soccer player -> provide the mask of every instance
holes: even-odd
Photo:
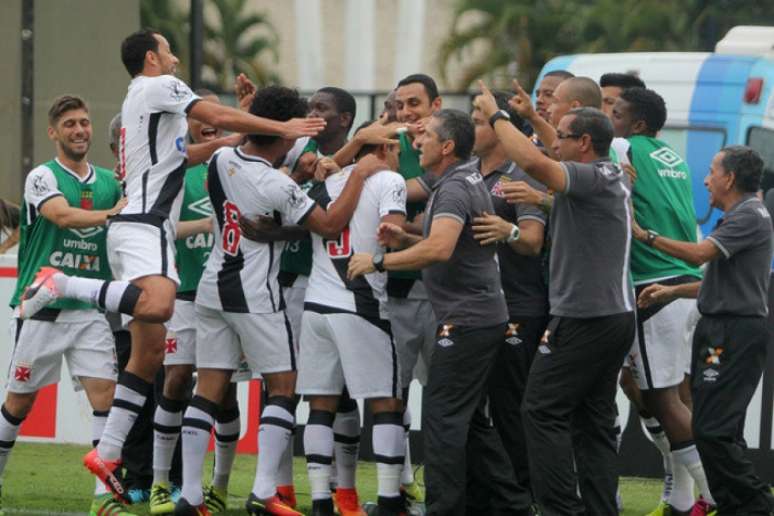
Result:
[[[550,227],[552,241],[549,294],[551,318],[530,370],[522,407],[533,490],[542,511],[549,514],[572,514],[579,505],[577,490],[579,486],[586,514],[617,514],[616,487],[615,397],[618,374],[633,340],[635,326],[633,294],[629,281],[630,213],[630,194],[624,172],[607,158],[613,131],[610,121],[600,110],[593,108],[573,109],[560,119],[553,150],[563,161],[558,162],[546,157],[499,112],[493,96],[481,83],[483,95],[476,98],[478,106],[490,120],[509,157],[531,176],[556,192]],[[578,483],[573,473],[574,464],[578,471]]]
[[[188,165],[204,161],[214,149],[229,142],[210,142],[186,148],[187,116],[238,133],[278,134],[290,138],[316,134],[325,123],[317,119],[302,119],[283,122],[261,119],[238,110],[210,102],[203,102],[181,81],[173,76],[178,62],[165,38],[155,31],[141,30],[126,37],[121,46],[122,60],[132,80],[122,107],[122,134],[120,156],[125,173],[128,204],[119,215],[112,217],[108,232],[108,253],[115,281],[73,277],[49,268],[34,279],[27,299],[22,300],[20,308],[22,317],[29,318],[59,297],[95,303],[101,308],[131,316],[132,352],[128,365],[119,379],[113,404],[99,446],[84,458],[84,464],[119,496],[125,496],[125,490],[115,472],[119,465],[121,449],[140,409],[151,392],[153,378],[163,361],[166,330],[163,323],[171,318],[179,279],[174,266],[174,235],[180,207],[184,173]]]
[[[602,93],[602,110],[608,117],[612,117],[613,108],[617,100],[625,89],[634,87],[645,88],[644,82],[637,76],[631,73],[606,73],[601,76],[599,83]]]
[[[92,128],[87,105],[80,97],[66,95],[56,98],[48,112],[48,135],[55,145],[57,157],[33,169],[26,178],[21,216],[19,259],[19,277],[11,305],[14,309],[14,345],[4,403],[0,409],[0,475],[4,469],[19,432],[19,427],[31,409],[39,389],[59,381],[62,358],[66,359],[72,380],[84,389],[93,411],[92,440],[95,447],[102,435],[115,388],[117,369],[113,336],[105,316],[91,303],[73,300],[60,300],[25,319],[21,317],[19,304],[38,270],[56,267],[74,276],[110,281],[111,273],[107,258],[105,222],[107,218],[119,212],[126,204],[112,171],[94,166],[88,160],[87,155],[91,142]],[[90,513],[125,515],[129,514],[98,480]]]
[[[208,515],[201,486],[202,467],[213,421],[219,410],[233,372],[240,364],[243,355],[252,371],[261,374],[267,386],[268,398],[262,412],[259,439],[259,454],[254,485],[246,504],[248,514],[299,515],[277,497],[276,484],[277,469],[295,424],[295,399],[296,357],[294,337],[287,318],[278,282],[279,252],[274,243],[258,243],[242,238],[239,222],[240,216],[270,215],[281,223],[296,224],[331,237],[339,235],[351,216],[367,175],[357,170],[351,175],[339,199],[326,211],[316,206],[289,177],[273,167],[291,148],[296,139],[250,134],[241,147],[222,149],[212,157],[208,170],[208,190],[215,217],[214,232],[215,242],[197,290],[196,301],[197,330],[196,359],[198,378],[195,394],[184,415],[182,424],[184,483],[181,497],[176,506],[176,515]],[[284,121],[306,114],[307,104],[295,91],[278,87],[269,87],[256,92],[249,113],[272,120]]]
[[[774,247],[771,215],[757,196],[763,171],[763,160],[755,150],[740,145],[722,148],[714,157],[704,182],[710,194],[710,204],[725,213],[708,237],[698,243],[675,240],[635,225],[634,236],[639,242],[698,267],[706,263],[703,281],[673,285],[652,284],[641,292],[637,302],[644,308],[667,303],[679,297],[698,297],[698,308],[701,315],[694,334],[692,363],[693,435],[715,500],[717,514],[764,516],[774,512],[774,499],[767,484],[759,478],[745,453],[746,446],[743,439],[746,410],[760,381],[765,364],[771,329],[767,319],[771,264]]]
[[[176,237],[176,265],[181,282],[176,297],[174,313],[168,324],[168,332],[165,343],[165,368],[163,392],[154,414],[153,481],[150,496],[150,513],[164,514],[174,512],[174,503],[171,496],[170,472],[177,443],[179,439],[185,405],[189,397],[196,350],[196,316],[194,306],[196,290],[214,241],[212,233],[212,209],[206,186],[207,164],[200,164],[187,169],[184,181],[184,196]],[[240,427],[240,416],[236,396],[236,383],[231,382],[222,409],[216,416],[215,433],[215,462],[213,478],[205,493],[206,504],[212,513],[225,511],[229,477],[235,456]],[[222,130],[189,118],[189,138],[195,144],[215,140],[221,136]],[[197,90],[203,101],[220,103],[218,97],[209,90]]]
[[[686,330],[696,303],[689,299],[675,299],[668,303],[653,304],[646,310],[638,310],[637,339],[629,353],[630,371],[641,392],[642,406],[656,419],[666,435],[670,449],[664,451],[672,458],[673,488],[666,503],[673,513],[688,513],[694,504],[693,479],[697,484],[704,504],[713,504],[691,429],[691,409],[680,399],[679,386],[683,381],[690,362],[691,347]],[[628,88],[622,92],[613,109],[611,118],[616,136],[624,138],[628,148],[619,153],[620,159],[631,163],[637,171],[637,180],[632,197],[635,216],[640,226],[648,228],[667,238],[687,242],[696,242],[696,219],[691,188],[691,172],[683,159],[665,143],[655,137],[666,121],[667,112],[664,101],[656,92],[643,88]],[[702,278],[699,268],[635,240],[631,250],[631,270],[637,294],[655,282],[666,285],[693,283]],[[664,446],[663,441],[653,441],[658,446]]]

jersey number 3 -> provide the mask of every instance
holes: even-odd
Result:
[[[229,201],[224,201],[223,206],[223,220],[222,245],[224,252],[232,256],[237,256],[239,249],[239,245],[241,237],[241,231],[239,225],[239,219],[241,214],[237,206],[233,203]]]
[[[332,258],[336,258],[349,257],[352,253],[350,238],[350,231],[349,227],[346,227],[336,240],[330,239],[323,240],[328,255]]]

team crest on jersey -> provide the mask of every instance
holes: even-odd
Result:
[[[87,239],[95,236],[102,232],[105,229],[101,226],[94,226],[87,228],[69,228],[69,232],[70,231],[82,239]]]
[[[177,340],[174,336],[170,338],[166,338],[165,341],[165,353],[168,354],[173,354],[177,352]]]
[[[523,342],[520,338],[518,334],[520,326],[520,323],[508,323],[508,327],[505,334],[506,338],[505,340],[508,344],[513,345],[517,345]]]
[[[186,207],[191,211],[204,216],[212,216],[213,212],[212,206],[209,197],[203,197],[203,198],[190,204]]]
[[[716,348],[708,347],[705,353],[706,354],[705,363],[709,365],[721,365],[720,357],[725,350],[721,347],[714,347]]]
[[[297,185],[294,184],[283,187],[282,189],[287,195],[289,205],[293,208],[297,208],[301,206],[304,201],[304,194]]]
[[[506,176],[501,176],[498,180],[492,187],[490,191],[490,194],[497,197],[504,198],[505,195],[503,191],[503,184],[513,181],[510,177]]]
[[[479,183],[483,181],[483,178],[481,174],[477,172],[474,173],[469,175],[465,177],[466,181],[467,181],[472,185],[478,184]]]
[[[31,364],[21,363],[21,362],[16,364],[14,372],[14,377],[15,381],[22,382],[26,382],[30,380],[31,376]]]
[[[167,83],[167,88],[172,99],[179,102],[190,96],[191,92],[186,88],[181,86],[182,83],[178,80],[175,79]]]
[[[44,178],[43,175],[37,175],[33,180],[33,188],[34,192],[38,195],[43,195],[49,191],[49,187]]]
[[[668,147],[663,147],[659,149],[650,153],[649,156],[653,159],[666,166],[672,168],[678,165],[683,162],[683,159],[676,153]]]

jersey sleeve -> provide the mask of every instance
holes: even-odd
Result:
[[[380,218],[390,214],[406,214],[406,204],[407,192],[405,180],[399,174],[392,172],[382,173],[381,182],[379,192],[379,214]]]
[[[424,174],[415,178],[418,183],[425,191],[428,195],[432,193],[433,186],[434,186],[438,179],[439,178],[427,170]]]
[[[302,225],[308,216],[315,207],[315,202],[293,181],[288,177],[280,172],[277,172],[277,177],[266,186],[266,193],[272,201],[275,209],[282,215],[282,219],[296,225]]]
[[[563,160],[560,164],[565,173],[566,181],[565,189],[564,193],[569,196],[586,197],[600,193],[609,187],[611,181],[617,176],[622,175],[620,168],[616,165],[572,162]]]
[[[47,166],[38,166],[29,173],[25,181],[24,196],[27,203],[31,205],[39,212],[43,204],[52,198],[64,195],[58,188],[58,183],[54,174]]]
[[[535,204],[525,203],[516,203],[514,207],[517,222],[520,222],[524,220],[534,220],[546,225],[547,217],[545,211]]]
[[[442,218],[452,218],[463,224],[468,220],[470,211],[470,197],[462,181],[449,181],[436,192],[432,205],[433,219]]]
[[[192,91],[184,82],[170,75],[164,75],[150,80],[146,92],[146,101],[150,109],[157,111],[187,115],[193,105],[201,99],[196,95]]]
[[[735,254],[760,242],[766,236],[760,230],[770,231],[770,227],[762,215],[753,209],[739,209],[728,215],[719,226],[718,225],[707,238],[719,249],[727,260]]]

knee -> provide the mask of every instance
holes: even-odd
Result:
[[[167,399],[182,400],[188,397],[192,381],[192,366],[184,365],[168,367],[165,372],[164,395]]]
[[[6,399],[3,406],[8,413],[15,418],[20,419],[26,418],[33,406],[35,399],[37,393],[27,393],[23,394],[8,392]]]

